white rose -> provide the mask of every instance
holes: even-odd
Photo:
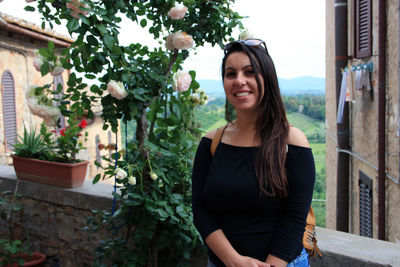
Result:
[[[61,75],[64,70],[64,67],[63,69],[62,64],[60,60],[58,58],[57,61],[55,65],[52,69],[50,73],[52,76],[56,76]]]
[[[192,81],[190,74],[187,72],[183,72],[185,71],[178,70],[173,76],[173,83],[172,85],[174,90],[177,91],[182,92],[187,91]]]
[[[174,35],[176,34],[172,33],[168,35],[166,41],[166,48],[169,50],[173,51],[175,48],[173,43]]]
[[[43,62],[43,58],[39,53],[37,49],[36,51],[35,49],[34,54],[33,64],[36,70],[40,72],[41,68],[41,65],[42,67],[44,60]]]
[[[171,19],[177,20],[179,19],[183,19],[188,10],[189,9],[182,4],[180,4],[174,7],[169,10],[168,15]]]
[[[133,176],[129,176],[128,181],[128,183],[132,185],[136,185],[136,177]]]
[[[176,49],[187,50],[193,47],[194,43],[194,41],[191,35],[190,35],[185,32],[184,32],[179,31],[174,34],[173,41],[172,40],[173,45]]]
[[[151,171],[150,174],[150,176],[152,180],[156,180],[158,178],[157,174],[153,171]]]
[[[26,99],[32,98],[36,98],[37,96],[35,94],[35,89],[40,86],[36,85],[30,85],[26,91],[25,95]]]
[[[115,171],[116,178],[121,179],[125,178],[127,177],[127,173],[122,169],[120,168],[116,168]]]
[[[120,100],[126,97],[128,93],[124,87],[123,83],[121,82],[117,82],[113,80],[111,80],[107,85],[107,89],[111,96]]]

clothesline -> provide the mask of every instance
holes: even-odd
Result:
[[[337,117],[337,123],[342,123],[343,119],[343,114],[345,102],[355,103],[355,99],[356,91],[370,91],[371,95],[371,100],[373,100],[373,91],[374,81],[372,80],[373,64],[371,61],[370,63],[358,64],[353,66],[349,64],[349,65],[344,68],[342,72],[342,78]]]

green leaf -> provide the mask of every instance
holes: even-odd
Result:
[[[143,28],[147,26],[147,20],[146,19],[142,19],[140,22],[141,27],[143,27]]]
[[[66,26],[69,32],[70,33],[71,33],[78,29],[79,27],[79,22],[77,18],[73,18],[69,20]]]
[[[91,74],[85,74],[85,77],[88,79],[94,79],[97,77],[95,75]]]
[[[93,35],[89,35],[88,37],[87,35],[87,41],[90,45],[95,46],[99,45],[98,44],[98,41],[97,40]]]
[[[104,36],[104,44],[111,50],[114,46],[114,44],[115,42],[113,37],[107,33]]]
[[[100,32],[102,35],[106,34],[108,32],[106,27],[105,26],[101,24],[97,24],[96,27]]]
[[[97,174],[94,178],[92,182],[92,184],[95,184],[100,180],[101,176],[100,174]]]
[[[31,12],[35,11],[35,8],[31,6],[26,6],[24,9],[27,11]]]
[[[48,49],[49,51],[53,51],[55,47],[54,43],[51,41],[49,41],[48,44]]]
[[[168,213],[164,210],[162,209],[158,209],[156,210],[157,212],[161,218],[167,218],[168,217]]]
[[[39,50],[38,50],[40,55],[46,58],[48,58],[50,55],[47,49],[43,48],[39,48]]]
[[[49,62],[44,62],[41,67],[40,72],[41,70],[41,75],[44,76],[50,72],[50,67],[48,63]]]

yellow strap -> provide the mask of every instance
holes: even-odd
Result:
[[[216,149],[219,144],[223,134],[228,125],[228,124],[224,126],[217,129],[217,130],[212,141],[211,147],[210,150],[211,155],[214,156]]]

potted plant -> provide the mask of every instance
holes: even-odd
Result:
[[[77,122],[75,116],[71,116],[68,121],[69,125],[65,128],[58,130],[49,131],[44,122],[41,125],[39,134],[34,127],[29,132],[24,126],[24,132],[23,136],[19,136],[17,141],[14,145],[13,164],[18,179],[22,179],[57,186],[68,188],[73,188],[82,186],[86,175],[88,161],[84,161],[77,158],[78,151],[84,148],[80,138],[82,129],[87,125],[86,120]],[[87,133],[85,133],[85,141],[87,137]]]
[[[9,239],[0,239],[0,266],[10,267],[19,266],[25,266],[38,267],[42,266],[46,258],[44,254],[37,252],[32,252],[30,247],[29,242],[22,242],[22,236],[21,225],[15,222],[15,214],[22,214],[23,210],[19,202],[20,195],[5,191],[0,194],[0,216],[5,224],[9,231]]]

